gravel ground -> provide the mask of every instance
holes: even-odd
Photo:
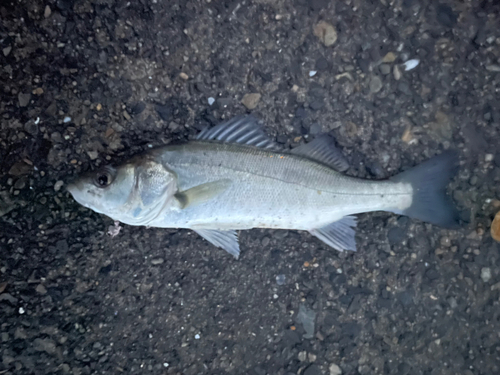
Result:
[[[421,374],[494,374],[500,372],[500,245],[492,240],[488,229],[500,203],[500,3],[494,0],[449,2],[422,0],[369,1],[283,0],[226,1],[211,0],[4,0],[0,5],[0,374],[248,374],[252,375]],[[250,111],[265,120],[268,134],[288,148],[325,131],[334,136],[351,163],[349,174],[365,178],[386,178],[448,148],[460,150],[461,169],[449,188],[461,211],[463,230],[449,231],[403,217],[382,213],[359,215],[358,253],[337,253],[305,232],[256,230],[241,232],[242,255],[238,261],[189,231],[124,226],[114,239],[105,234],[113,221],[78,205],[64,190],[64,184],[78,174],[112,160],[121,161],[149,147],[194,137],[202,127]],[[419,59],[419,65],[406,72],[404,62]]]

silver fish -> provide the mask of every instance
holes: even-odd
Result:
[[[356,219],[355,214],[373,211],[386,211],[404,215],[445,227],[455,227],[458,222],[458,212],[444,190],[455,171],[457,156],[455,152],[445,152],[407,171],[383,181],[364,180],[347,176],[341,173],[349,168],[347,162],[327,135],[320,136],[311,142],[290,150],[283,150],[268,138],[253,116],[239,116],[217,126],[203,130],[194,141],[179,145],[169,145],[150,150],[117,167],[107,166],[83,176],[67,187],[77,203],[129,225],[169,228],[185,228],[193,230],[213,244],[224,249],[238,259],[240,251],[237,230],[264,228],[306,230],[336,250],[356,250],[355,235]]]

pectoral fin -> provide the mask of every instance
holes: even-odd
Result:
[[[206,202],[224,192],[231,185],[231,180],[225,179],[207,183],[193,187],[189,189],[175,194],[176,199],[178,200],[181,208],[183,209],[187,207]]]
[[[225,250],[232,255],[238,260],[240,252],[238,240],[238,235],[235,230],[222,231],[220,230],[198,229],[193,229],[193,230],[212,244]]]
[[[345,216],[343,218],[324,227],[310,230],[309,232],[328,245],[340,251],[349,250],[356,251],[355,233],[356,221],[356,216]]]

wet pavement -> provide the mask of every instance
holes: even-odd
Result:
[[[0,5],[0,374],[242,374],[261,375],[414,374],[418,375],[493,374],[500,372],[500,245],[488,234],[492,219],[500,207],[500,8],[498,1],[435,2],[414,0],[390,1],[258,0],[252,1],[72,0],[20,2],[7,0]],[[449,190],[460,209],[463,228],[451,231],[392,214],[376,213],[359,215],[356,253],[338,253],[305,232],[256,229],[240,233],[241,255],[238,261],[192,232],[125,226],[114,238],[106,234],[113,221],[76,204],[63,186],[78,174],[112,161],[120,161],[154,146],[191,139],[204,127],[249,111],[264,120],[266,131],[278,142],[290,148],[325,131],[335,137],[351,166],[347,174],[365,178],[384,179],[450,148],[460,152],[461,167]]]

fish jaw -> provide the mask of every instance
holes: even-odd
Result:
[[[103,213],[98,210],[96,205],[94,204],[90,198],[93,194],[86,186],[86,180],[80,179],[70,184],[69,183],[66,189],[72,196],[75,201],[81,205],[85,207],[93,210],[99,213]]]

